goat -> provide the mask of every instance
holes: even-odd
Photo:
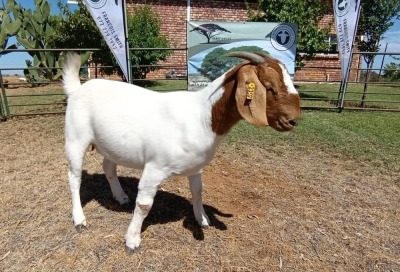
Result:
[[[233,52],[227,56],[246,59],[201,90],[196,92],[181,91],[165,93],[159,93],[126,83],[102,79],[93,79],[81,85],[79,77],[80,59],[77,54],[68,54],[63,73],[63,83],[68,102],[65,119],[65,146],[69,167],[68,176],[71,193],[73,222],[79,232],[86,227],[86,219],[84,215],[79,194],[84,155],[89,145],[93,145],[97,151],[104,157],[103,168],[115,199],[122,205],[130,201],[120,185],[116,171],[116,165],[143,170],[138,187],[138,192],[133,217],[125,235],[126,249],[130,254],[139,247],[141,240],[141,227],[152,206],[159,185],[172,176],[181,175],[188,176],[195,218],[200,225],[207,228],[210,223],[202,205],[202,170],[212,159],[218,146],[229,131],[239,120],[243,119],[256,126],[270,126],[279,131],[290,131],[300,117],[300,98],[284,65],[279,61],[263,53]]]

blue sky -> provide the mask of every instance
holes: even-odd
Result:
[[[381,52],[383,52],[387,43],[387,52],[400,52],[400,20],[395,22],[394,26],[391,27],[384,35],[385,38],[381,41]],[[26,53],[12,53],[0,57],[0,66],[3,68],[21,68],[26,67],[25,60],[31,57]],[[28,9],[35,9],[34,0],[15,0],[24,7]],[[48,0],[51,6],[52,13],[56,15],[59,11],[57,5],[57,0]],[[382,61],[382,57],[378,56],[375,60],[374,68],[380,68]],[[7,74],[22,73],[22,71],[16,71],[12,70],[10,71],[2,71],[3,74]],[[396,61],[389,56],[385,56],[385,63],[394,62]],[[9,45],[15,43],[15,39],[10,39]],[[72,8],[76,8],[78,5],[71,5]],[[62,2],[67,3],[67,0],[62,0]]]
[[[400,20],[397,20],[393,26],[384,34],[384,38],[381,42],[380,45],[380,51],[378,52],[384,52],[385,50],[386,44],[387,46],[386,52],[400,53]],[[377,56],[374,61],[374,68],[378,68],[379,69],[381,67],[382,63],[383,56]],[[388,55],[384,57],[384,64],[386,64],[392,62],[398,62]],[[400,56],[396,56],[396,57],[400,57]]]

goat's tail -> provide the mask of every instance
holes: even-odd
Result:
[[[79,55],[75,53],[68,52],[65,57],[65,59],[63,67],[63,82],[64,90],[65,94],[69,97],[81,86],[79,75],[80,68],[81,64],[81,60]]]

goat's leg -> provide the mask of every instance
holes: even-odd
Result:
[[[114,199],[116,199],[121,205],[129,203],[129,198],[125,193],[122,188],[118,179],[116,169],[116,164],[105,158],[104,157],[103,164],[103,169],[105,173],[111,189]]]
[[[81,203],[80,194],[81,179],[82,173],[83,160],[84,156],[87,146],[82,145],[78,144],[71,144],[67,142],[66,145],[66,153],[69,163],[69,167],[68,178],[70,187],[72,203],[72,211],[73,221],[76,228],[79,232],[83,230],[87,225],[85,216],[84,215]]]
[[[194,214],[196,219],[200,226],[204,227],[208,227],[210,223],[210,221],[204,210],[204,208],[202,202],[202,185],[201,174],[196,174],[198,175],[189,176],[188,179],[189,177],[190,188],[192,196],[192,202]]]
[[[133,253],[135,249],[139,247],[141,240],[141,230],[143,222],[152,207],[155,195],[159,186],[167,177],[162,173],[153,168],[145,167],[141,178],[139,183],[138,190],[138,194],[136,200],[136,204],[133,217],[127,231],[125,235],[126,245],[126,249],[129,254]]]

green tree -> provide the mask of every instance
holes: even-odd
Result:
[[[332,8],[332,1],[324,0],[259,0],[259,11],[255,14],[248,6],[248,16],[250,21],[259,21],[276,22],[295,23],[298,25],[297,44],[297,50],[300,52],[314,53],[328,50],[329,46],[326,42],[326,38],[329,32],[329,28],[319,28],[318,25],[323,16]]]
[[[133,15],[128,15],[128,40],[130,48],[169,48],[169,44],[167,38],[160,35],[160,20],[156,14],[152,11],[150,7],[145,5],[145,6],[134,9]],[[167,56],[173,52],[169,50],[135,50],[130,52],[130,57],[132,68],[132,77],[138,79],[145,79],[148,73],[157,69],[155,66],[159,60],[165,60]]]
[[[383,78],[387,79],[390,81],[399,81],[400,79],[400,64],[392,62],[390,63],[385,65],[383,74]]]
[[[93,51],[91,55],[91,61],[95,64],[101,64],[99,71],[108,75],[117,72],[121,75],[122,74],[117,63],[107,45],[101,33],[91,15],[85,5],[81,2],[79,2],[79,8],[72,12],[68,5],[59,0],[58,5],[63,19],[58,21],[53,25],[54,31],[49,38],[49,42],[53,48],[69,48],[73,49],[86,48],[98,48],[103,50],[97,51]],[[89,54],[89,52],[84,52],[85,54]]]
[[[363,52],[375,52],[379,51],[381,41],[385,32],[393,25],[395,20],[400,18],[400,0],[361,0],[361,12],[358,27],[358,34],[362,35],[363,39],[357,39],[358,49]],[[369,69],[373,66],[375,55],[373,54],[364,54],[364,59],[367,64],[367,69]],[[365,83],[362,99],[361,106],[364,107],[367,94],[367,85]],[[366,83],[369,79],[371,70],[367,70]]]
[[[210,80],[214,80],[219,77],[224,73],[239,63],[243,61],[243,59],[226,57],[224,56],[228,53],[237,51],[258,52],[264,51],[261,47],[253,46],[240,46],[242,47],[237,47],[227,50],[220,47],[216,48],[206,55],[202,63],[201,67],[197,68],[202,75],[210,79]]]

